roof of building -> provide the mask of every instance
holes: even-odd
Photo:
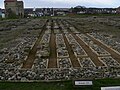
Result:
[[[17,1],[17,3],[19,3],[23,4],[23,1]]]
[[[5,2],[16,2],[18,0],[5,0]]]

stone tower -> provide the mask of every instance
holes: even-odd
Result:
[[[5,13],[6,17],[10,17],[8,16],[12,13],[20,17],[24,17],[24,5],[23,1],[11,0],[6,0],[4,1],[5,9]]]

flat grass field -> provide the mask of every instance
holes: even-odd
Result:
[[[0,82],[0,90],[100,90],[100,87],[111,86],[120,86],[120,79],[99,79],[97,80],[93,80],[93,86],[87,87],[75,87],[74,88],[73,83],[72,81],[58,82],[28,82],[30,83],[23,82],[25,83],[19,82],[14,83],[16,82]]]

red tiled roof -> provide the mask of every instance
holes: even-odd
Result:
[[[5,2],[14,2],[18,0],[16,0],[5,0]]]

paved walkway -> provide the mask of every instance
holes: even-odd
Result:
[[[32,49],[29,53],[29,54],[25,62],[23,63],[22,68],[23,69],[31,69],[33,65],[35,58],[35,56],[37,51],[37,47],[39,44],[39,43],[41,40],[44,34],[45,30],[45,28],[44,30],[46,23],[43,27],[43,29],[40,33],[38,39]]]
[[[50,56],[48,64],[48,68],[57,68],[57,58],[56,45],[56,35],[54,33],[54,27],[53,29],[54,23],[52,21],[51,26],[52,24],[51,32],[50,45]]]

